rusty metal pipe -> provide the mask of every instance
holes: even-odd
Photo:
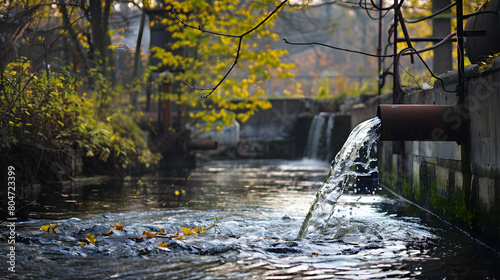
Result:
[[[188,144],[188,149],[191,150],[213,150],[217,149],[217,141],[213,140],[199,140],[197,141],[190,141]]]
[[[380,140],[404,141],[454,141],[461,142],[462,136],[461,129],[463,121],[459,111],[456,106],[438,105],[378,105],[377,114],[381,121],[381,135]]]

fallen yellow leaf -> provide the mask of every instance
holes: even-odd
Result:
[[[181,227],[181,229],[184,234],[184,235],[188,235],[197,234],[199,230],[199,228],[197,227],[194,229],[187,228],[185,227]]]
[[[120,231],[123,231],[123,227],[124,227],[122,223],[121,222],[120,220],[119,222],[115,224],[115,228]]]
[[[167,243],[163,242],[159,244],[158,247],[167,247]]]
[[[43,225],[42,224],[41,229],[45,231],[49,231],[51,229],[53,230],[57,228],[57,224],[52,224],[48,225]]]
[[[156,234],[154,233],[152,233],[145,231],[144,230],[143,235],[145,235],[146,237],[150,237],[153,238],[151,237],[156,237]]]
[[[177,237],[172,239],[172,240],[176,240],[181,241],[183,240],[184,235],[180,235]]]
[[[85,237],[91,244],[95,245],[96,241],[96,239],[94,235],[95,234],[87,233]]]
[[[79,242],[78,245],[83,246],[87,246],[87,243],[83,242]]]

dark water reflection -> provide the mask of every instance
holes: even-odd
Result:
[[[477,243],[461,232],[384,191],[372,195],[346,194],[342,196],[333,219],[321,239],[296,239],[298,230],[318,188],[328,172],[329,164],[315,161],[239,160],[209,162],[184,178],[169,178],[154,176],[80,186],[60,186],[38,195],[43,206],[35,208],[26,207],[25,214],[32,218],[16,226],[16,274],[8,273],[5,260],[0,263],[1,279],[282,279],[376,279],[387,278],[410,279],[500,279],[500,258],[495,252]],[[214,223],[218,224],[202,234],[185,236],[183,241],[171,240],[170,234],[181,231],[181,227],[208,227]],[[3,257],[9,252],[6,245],[7,231],[2,226],[0,252]],[[114,231],[113,236],[97,236],[107,232],[118,220],[125,226],[123,231]],[[96,245],[80,246],[89,232],[96,235],[97,241]],[[153,232],[163,231],[168,235],[149,239],[143,235],[144,231]],[[39,226],[57,223],[55,233],[43,232]],[[160,243],[168,243],[166,249],[158,248]]]

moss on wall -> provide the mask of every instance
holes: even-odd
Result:
[[[449,197],[444,197],[439,194],[437,188],[436,182],[431,182],[430,188],[431,190],[431,197],[430,199],[432,208],[440,210],[442,214],[448,217],[452,220],[457,221],[463,223],[469,227],[469,228],[473,228],[473,223],[476,217],[476,210],[472,209],[467,209],[465,201],[465,195],[459,186],[455,186],[453,191]]]

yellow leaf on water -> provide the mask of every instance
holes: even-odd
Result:
[[[87,246],[87,243],[83,242],[79,242],[78,245],[83,246]]]
[[[184,235],[188,235],[197,234],[199,230],[199,228],[197,227],[194,229],[187,228],[185,227],[181,227],[181,229],[184,234]]]
[[[49,225],[43,225],[42,224],[41,229],[48,232],[51,228],[53,230],[57,228],[57,224],[51,224]]]
[[[208,225],[207,230],[208,230],[215,226],[215,224],[213,224],[209,226]]]
[[[185,235],[179,235],[178,237],[171,239],[173,240],[177,240],[182,241],[184,236]]]
[[[157,248],[162,250],[165,251],[169,252],[171,251],[168,247],[167,249],[167,244],[164,242],[163,242],[159,244]]]
[[[123,231],[123,227],[124,227],[122,223],[121,222],[120,220],[119,222],[115,224],[115,228],[120,231]]]
[[[96,239],[94,235],[95,234],[87,233],[85,237],[91,244],[95,245],[96,241]]]
[[[146,231],[143,231],[143,235],[145,235],[147,237],[152,237],[150,238],[155,237],[156,237],[156,234],[155,233],[151,233]]]

